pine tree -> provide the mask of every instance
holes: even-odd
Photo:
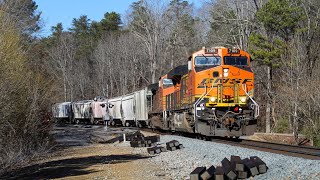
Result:
[[[303,18],[303,13],[298,1],[294,2],[287,0],[269,0],[256,14],[257,19],[261,24],[264,28],[264,33],[252,33],[250,36],[250,51],[252,55],[253,59],[259,60],[263,64],[267,66],[267,91],[266,114],[266,132],[269,133],[271,132],[271,119],[274,119],[274,109],[273,105],[275,100],[274,93],[273,77],[274,69],[279,67],[282,58],[289,59],[287,46],[290,40],[297,31],[299,27],[299,23]]]

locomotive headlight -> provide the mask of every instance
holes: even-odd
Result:
[[[211,97],[210,100],[211,102],[215,102],[216,100],[216,98],[215,97]]]
[[[240,97],[240,101],[244,103],[246,102],[246,97]]]
[[[223,70],[224,77],[228,77],[228,75],[229,69],[226,68],[224,69]]]

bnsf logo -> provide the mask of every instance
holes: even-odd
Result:
[[[230,84],[239,83],[244,84],[248,82],[252,82],[253,79],[241,79],[237,78],[233,79],[225,78],[224,79],[220,78],[214,78],[208,79],[210,78],[204,78],[199,85],[198,88],[205,88],[205,84],[208,83],[206,84],[212,84],[213,82],[213,86],[215,84]],[[208,86],[210,85],[206,85]]]

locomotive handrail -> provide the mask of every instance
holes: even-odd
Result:
[[[206,83],[205,85],[204,92],[196,102],[195,101],[194,107],[195,111],[195,115],[194,119],[195,121],[196,117],[200,117],[197,115],[197,106],[199,103],[200,102],[203,100],[201,99],[204,95],[206,92]]]
[[[206,84],[205,87],[205,91],[204,92],[198,100],[196,101],[195,106],[195,116],[199,117],[197,114],[197,109],[196,109],[198,105],[203,99],[203,98],[209,94],[213,88],[214,87],[212,82],[212,85],[209,91],[206,93]]]
[[[242,88],[245,93],[254,104],[255,106],[254,111],[255,109],[255,117],[256,119],[259,115],[259,107],[258,103],[255,103],[257,102],[252,99],[254,98],[250,98],[252,97],[247,93],[246,88],[246,84],[242,84]]]

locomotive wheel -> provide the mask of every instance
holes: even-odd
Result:
[[[201,140],[201,136],[202,135],[198,134],[196,135],[196,139],[197,139]]]

